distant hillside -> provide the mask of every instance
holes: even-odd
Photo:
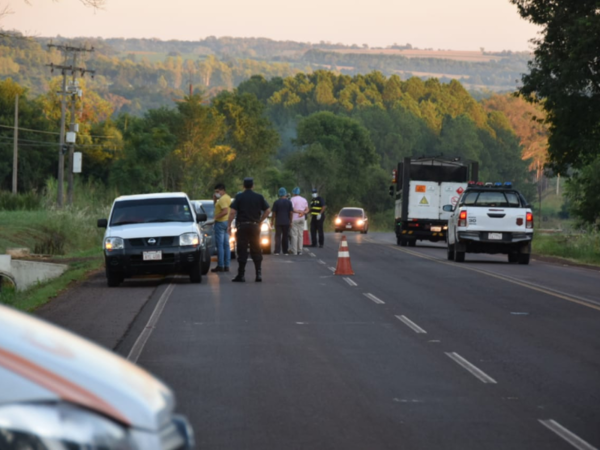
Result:
[[[354,75],[378,71],[387,76],[396,75],[405,80],[414,76],[424,79],[435,77],[446,83],[456,78],[470,90],[513,91],[516,86],[516,81],[527,68],[528,53],[511,53],[467,52],[413,48],[410,44],[385,48],[371,48],[321,42],[316,44],[255,38],[210,37],[196,41],[163,41],[155,39],[93,38],[66,39],[58,37],[54,38],[17,39],[2,37],[0,41],[0,79],[12,78],[35,94],[46,92],[51,75],[45,64],[61,62],[61,55],[54,50],[50,51],[45,47],[48,42],[68,42],[93,46],[96,51],[83,63],[98,70],[96,79],[89,85],[113,104],[115,110],[139,114],[148,109],[172,103],[175,99],[180,99],[192,89],[201,89],[211,96],[224,89],[232,89],[253,75],[262,75],[267,78],[292,76],[300,72],[309,73],[316,70],[327,69],[341,74]]]

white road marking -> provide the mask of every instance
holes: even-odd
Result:
[[[403,315],[400,316],[396,315],[395,317],[397,318],[406,325],[410,328],[417,333],[422,334],[426,334],[427,332],[422,328],[417,325],[405,316]]]
[[[336,269],[335,268],[330,266],[329,268],[328,266],[328,269],[334,272],[335,272]]]
[[[552,419],[548,420],[541,420],[540,418],[539,422],[546,427],[552,431],[571,445],[579,450],[599,450],[595,447],[594,447]]]
[[[497,384],[496,380],[495,380],[489,376],[484,372],[462,357],[454,352],[446,352],[444,353],[457,363],[468,371],[477,378],[484,383]]]
[[[370,293],[364,293],[363,295],[365,296],[377,304],[385,304],[385,302]]]
[[[592,308],[600,311],[600,302],[586,298],[545,287],[531,282],[525,281],[506,275],[501,275],[466,265],[458,264],[420,253],[405,249],[396,248],[395,246],[390,246],[390,248],[415,256],[442,264],[465,270],[476,272],[514,284],[558,298]]]
[[[316,257],[316,255],[314,253],[310,252],[308,252],[311,257]]]
[[[357,287],[357,283],[356,283],[351,279],[346,277],[342,278],[351,286],[355,287],[356,285]]]
[[[320,259],[317,261],[321,264],[325,265],[326,263],[326,262]]]
[[[175,284],[169,284],[159,299],[144,329],[135,342],[128,355],[127,359],[135,363],[137,361],[141,354],[145,345],[153,331],[168,300],[175,287]]]

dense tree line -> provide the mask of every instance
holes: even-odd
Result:
[[[473,99],[459,82],[441,83],[434,78],[423,82],[419,77],[403,81],[397,76],[387,77],[378,72],[350,77],[327,71],[300,73],[292,77],[273,77],[253,76],[236,89],[222,92],[210,99],[197,93],[185,96],[170,107],[152,108],[141,116],[125,113],[111,114],[113,106],[92,91],[85,95],[77,110],[85,114],[87,120],[78,137],[78,146],[84,153],[85,177],[96,179],[124,193],[164,190],[182,190],[197,198],[209,196],[214,183],[222,181],[237,187],[244,176],[253,175],[259,187],[272,197],[280,186],[318,187],[334,209],[345,204],[360,204],[373,213],[389,210],[393,202],[387,194],[392,169],[405,156],[442,156],[480,161],[482,178],[494,181],[512,181],[527,193],[532,191],[526,162],[521,157],[521,144],[505,114],[498,109],[488,109]],[[45,121],[38,129],[58,129],[59,105],[55,86],[45,94],[26,101],[44,112],[30,118]],[[47,163],[34,174],[21,174],[21,188],[42,188],[45,178],[54,176],[57,156],[56,136],[50,135],[51,144],[45,147]],[[0,83],[4,110],[11,112],[12,90],[19,86],[8,80]],[[10,166],[1,169],[1,186],[6,189],[10,186]],[[1,146],[1,161],[10,161],[11,146]],[[0,129],[0,136],[12,137],[12,129]],[[11,124],[10,114],[5,114],[1,122]]]

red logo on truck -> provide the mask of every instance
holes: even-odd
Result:
[[[465,190],[461,187],[459,187],[456,191],[459,195],[463,193],[464,191]]]

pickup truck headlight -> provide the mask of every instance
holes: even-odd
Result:
[[[198,234],[193,232],[191,233],[186,233],[182,235],[180,235],[179,240],[179,245],[182,246],[198,246],[200,242],[200,238]]]
[[[124,241],[122,238],[118,237],[107,237],[104,241],[104,249],[110,252],[110,251],[115,250],[119,250],[124,248]]]
[[[0,406],[0,448],[9,450],[27,448],[43,450],[66,449],[82,450],[91,448],[122,449],[139,449],[127,429],[115,422],[89,411],[66,403],[60,404],[21,404]]]

